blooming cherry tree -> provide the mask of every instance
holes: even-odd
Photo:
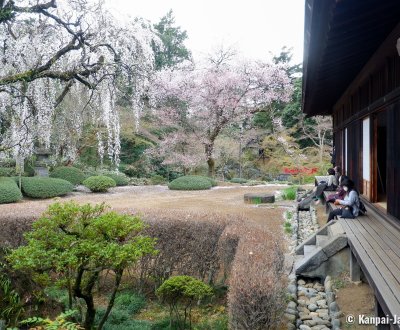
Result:
[[[204,157],[208,165],[208,172],[211,177],[215,175],[215,161],[214,156],[215,142],[222,131],[230,125],[240,123],[274,102],[284,102],[289,100],[292,90],[291,82],[285,71],[279,66],[258,62],[239,62],[235,63],[225,60],[212,60],[202,67],[189,68],[181,70],[167,70],[159,73],[152,86],[152,97],[160,117],[169,125],[175,122],[175,129],[183,133],[190,132],[196,137],[195,142],[202,144]],[[171,151],[175,147],[171,145]]]
[[[143,105],[142,98],[153,70],[154,56],[151,44],[159,41],[148,25],[142,20],[125,23],[120,22],[104,9],[101,2],[91,2],[84,0],[58,1],[53,0],[2,0],[0,6],[0,118],[4,128],[1,132],[0,141],[0,151],[11,151],[15,154],[31,154],[34,143],[50,146],[52,134],[56,134],[59,142],[65,143],[64,138],[72,137],[70,133],[81,134],[84,122],[91,119],[95,126],[106,128],[107,136],[104,141],[99,141],[99,154],[105,151],[110,159],[117,163],[119,158],[119,123],[115,105],[117,98],[126,87],[131,89],[130,97],[133,110],[138,118]],[[54,126],[63,120],[56,116],[73,119],[74,125],[70,126]],[[72,141],[68,147],[68,154],[73,158],[77,148]],[[68,96],[75,101],[72,106],[66,106],[65,102]]]

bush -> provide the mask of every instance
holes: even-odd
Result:
[[[23,194],[29,197],[34,198],[50,198],[58,196],[66,195],[73,190],[73,185],[68,181],[61,179],[56,178],[40,177],[22,177],[21,180],[22,186],[22,190]]]
[[[239,184],[247,183],[248,180],[243,178],[233,178],[229,181],[232,183],[241,183]]]
[[[149,185],[151,183],[149,178],[130,178],[129,183],[131,184],[129,185],[138,186]]]
[[[7,203],[12,203],[22,199],[22,195],[15,181],[11,178],[0,177],[0,204]]]
[[[82,183],[85,179],[85,175],[82,170],[79,169],[75,167],[65,166],[61,166],[63,167],[58,167],[53,170],[50,174],[50,177],[62,179],[68,181],[74,185],[77,185]]]
[[[284,273],[284,260],[283,247],[280,241],[282,240],[280,236],[266,230],[262,226],[258,227],[246,227],[240,234],[240,239],[234,261],[229,284],[228,301],[230,328],[235,329],[277,329],[282,321],[282,317],[286,304],[286,285]]]
[[[191,325],[191,308],[195,303],[204,298],[210,297],[213,295],[213,291],[211,287],[201,281],[189,276],[183,275],[185,276],[173,276],[166,280],[156,291],[157,296],[170,305],[170,317],[177,324],[186,325],[187,319]],[[180,307],[181,311],[179,311],[178,306]]]
[[[114,187],[116,186],[116,182],[111,178],[107,176],[92,176],[83,181],[83,184],[93,192],[107,192],[109,188]]]
[[[218,185],[217,181],[212,178],[205,176],[201,176],[206,179],[211,183],[212,187],[214,187]]]
[[[247,181],[246,185],[249,186],[265,185],[267,183],[263,181],[254,180],[250,180],[248,181]]]
[[[105,173],[100,174],[106,176],[113,179],[115,181],[117,186],[125,186],[129,184],[129,179],[124,173],[114,172],[105,172]]]
[[[206,190],[211,188],[212,186],[211,180],[208,178],[200,176],[182,176],[170,182],[168,186],[170,190]]]
[[[285,188],[282,192],[282,198],[285,200],[295,200],[297,191],[297,187],[288,187],[290,188]]]
[[[144,296],[128,292],[123,292],[125,293],[120,293],[116,298],[114,304],[115,308],[121,309],[125,310],[131,314],[135,314],[139,312],[146,304],[146,302]]]
[[[151,184],[156,185],[162,184],[166,183],[166,179],[162,176],[157,174],[158,175],[155,175],[151,176],[150,180]]]
[[[13,168],[4,167],[0,167],[0,177],[7,177],[14,176],[15,174],[15,169]]]

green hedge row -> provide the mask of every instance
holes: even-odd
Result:
[[[12,203],[22,199],[22,195],[15,181],[11,178],[4,177],[0,177],[0,204],[7,203]]]
[[[74,185],[78,185],[82,183],[86,178],[86,177],[83,171],[75,167],[69,166],[62,166],[56,168],[50,173],[50,177],[53,178],[57,178],[62,179],[68,181]]]
[[[212,181],[216,182],[208,177],[188,175],[190,176],[183,176],[176,179],[170,182],[168,186],[170,190],[203,190],[210,189],[213,185]]]
[[[23,194],[29,197],[34,198],[50,198],[58,196],[66,195],[73,190],[73,184],[65,180],[56,178],[38,177],[22,177],[21,180],[22,186],[22,190]]]
[[[0,167],[0,177],[7,177],[14,176],[15,174],[15,168],[5,167]]]

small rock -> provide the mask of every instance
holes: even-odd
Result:
[[[297,315],[289,314],[285,313],[284,316],[289,322],[294,322],[292,323],[296,322],[297,317],[295,316]]]
[[[300,325],[299,329],[302,330],[310,330],[312,329],[308,326],[303,324],[301,325]]]
[[[332,283],[331,281],[327,281],[325,284],[325,292],[332,292]]]
[[[319,317],[319,314],[316,312],[311,312],[308,314],[312,317]]]
[[[327,308],[320,308],[315,311],[318,313],[328,313],[329,312]]]
[[[307,283],[303,280],[301,279],[297,281],[297,284],[300,285],[304,285]]]
[[[290,301],[287,306],[288,309],[293,309],[295,310],[297,306],[297,304],[295,302],[291,301]]]
[[[306,306],[306,301],[303,299],[299,299],[298,301],[298,305],[303,307]]]
[[[317,322],[313,320],[306,320],[305,319],[304,324],[310,327],[312,327],[318,324],[317,323]]]
[[[308,314],[304,314],[300,316],[300,320],[304,321],[306,320],[310,320],[313,318]]]
[[[331,281],[331,276],[328,275],[328,277],[327,275],[324,281],[324,285],[326,288],[326,283],[329,281]]]
[[[321,300],[316,301],[316,303],[319,307],[324,308],[320,306],[325,306],[327,303],[327,301],[323,299]]]
[[[362,285],[362,281],[356,281],[351,283],[355,284],[354,285],[358,286]]]
[[[335,313],[331,313],[332,318],[340,318],[345,315],[344,314],[342,311],[341,311],[339,311]]]
[[[315,330],[320,330],[326,327],[323,325],[317,325],[315,326],[314,326],[310,329]]]
[[[295,284],[290,284],[288,287],[288,292],[292,294],[294,293],[295,295],[297,292],[297,288]]]
[[[324,320],[330,321],[331,319],[331,318],[328,313],[318,313],[318,317],[319,317]]]
[[[287,329],[290,330],[296,330],[296,326],[295,325],[291,323],[287,323]]]
[[[332,323],[332,330],[339,330],[341,325],[341,321],[338,319],[333,319],[331,323]]]
[[[318,306],[316,304],[312,303],[310,304],[309,304],[307,308],[312,312],[315,312],[318,308]]]
[[[290,314],[297,316],[298,314],[299,313],[295,310],[288,308],[285,310],[285,313]]]
[[[307,294],[303,291],[299,291],[298,293],[298,297],[301,297],[306,295]]]
[[[299,319],[297,319],[296,322],[296,326],[298,329],[300,325],[304,323]]]
[[[328,305],[330,305],[335,299],[335,294],[332,292],[327,292],[326,295],[326,300]]]
[[[310,312],[307,308],[302,306],[298,306],[297,309],[300,313],[301,312],[309,314]]]
[[[340,311],[338,304],[335,301],[329,304],[329,312],[332,314],[336,313]]]

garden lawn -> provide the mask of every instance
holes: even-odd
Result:
[[[131,213],[138,213],[153,210],[184,210],[198,212],[208,212],[238,215],[242,215],[251,222],[253,221],[266,226],[272,230],[282,230],[282,212],[285,205],[292,205],[293,201],[279,201],[269,207],[258,207],[254,205],[244,204],[243,197],[244,193],[273,193],[284,188],[284,186],[265,186],[245,187],[233,185],[229,186],[216,187],[210,190],[196,191],[171,191],[165,186],[129,186],[112,188],[109,193],[98,194],[75,192],[66,197],[60,197],[56,199],[60,201],[74,200],[80,203],[99,203],[104,202],[117,211],[127,211]],[[26,200],[13,204],[6,204],[0,205],[0,218],[10,220],[21,217],[39,216],[50,204],[54,203],[55,199],[39,200]]]

